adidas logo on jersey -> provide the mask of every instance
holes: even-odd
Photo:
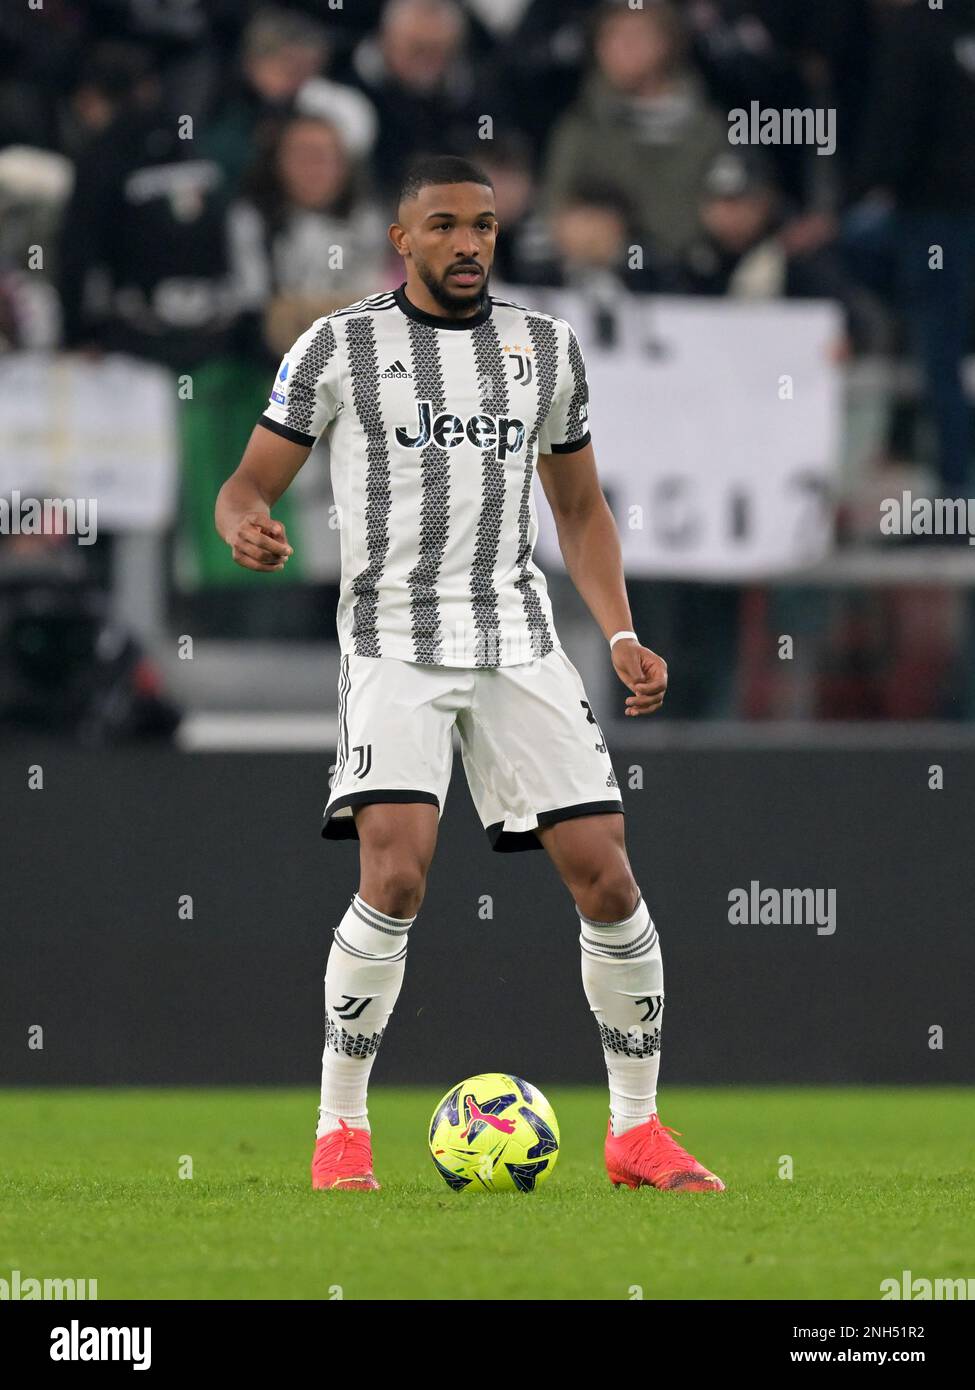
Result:
[[[381,378],[412,380],[412,374],[406,368],[398,358],[384,371],[380,375]]]

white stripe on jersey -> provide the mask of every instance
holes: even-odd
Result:
[[[282,360],[262,424],[309,446],[327,430],[333,491],[340,522],[342,574],[337,620],[341,652],[452,666],[499,666],[534,660],[559,647],[545,578],[532,558],[538,527],[532,485],[537,453],[573,452],[589,442],[586,369],[575,335],[565,320],[490,297],[472,318],[444,320],[410,304],[403,284],[395,291],[370,296],[313,323]]]

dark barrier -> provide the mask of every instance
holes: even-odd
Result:
[[[323,754],[85,753],[27,742],[0,755],[3,914],[0,995],[0,1083],[317,1083],[323,1038],[322,979],[330,936],[357,885],[357,846],[319,838],[329,758]],[[625,798],[630,858],[661,936],[665,975],[662,1083],[872,1082],[967,1083],[975,1080],[971,1028],[975,861],[972,824],[975,753],[925,752],[628,752],[613,757]],[[488,849],[457,760],[425,901],[411,933],[406,980],[374,1072],[375,1081],[445,1085],[465,1073],[506,1069],[552,1082],[602,1082],[604,1075],[597,1034],[582,990],[575,906],[544,853],[501,855]],[[761,890],[807,889],[836,894],[832,933],[815,925],[729,922],[729,892],[744,889],[746,917]],[[929,765],[944,765],[945,790],[929,790]],[[627,789],[630,767],[643,766],[645,789]],[[28,790],[29,766],[43,768],[43,790]],[[29,1047],[29,1029],[43,1026],[43,1050]],[[180,919],[181,896],[192,897],[192,919]],[[934,1028],[943,1029],[943,1049],[928,1046]]]

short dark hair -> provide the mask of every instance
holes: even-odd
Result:
[[[406,172],[398,194],[397,206],[417,196],[421,189],[427,186],[470,182],[486,186],[494,190],[493,182],[487,173],[475,163],[462,157],[450,155],[435,155],[418,158]]]

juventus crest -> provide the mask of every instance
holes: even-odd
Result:
[[[515,373],[513,379],[513,385],[527,386],[532,383],[534,371],[533,366],[532,351],[530,347],[524,348],[519,345],[513,347],[505,344],[503,350],[515,367]]]

